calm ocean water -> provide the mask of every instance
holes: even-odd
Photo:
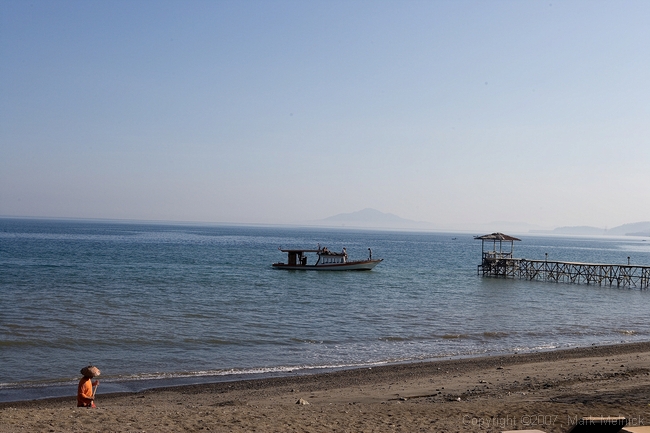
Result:
[[[74,394],[80,368],[92,362],[103,370],[100,392],[136,390],[155,386],[307,372],[398,362],[650,340],[650,292],[641,290],[486,278],[476,276],[482,245],[470,234],[424,233],[287,228],[195,226],[0,219],[0,402]],[[573,238],[525,236],[515,246],[515,256],[533,259],[549,259],[588,262],[627,263],[650,265],[650,243],[638,238]],[[346,247],[351,258],[365,258],[370,246],[374,257],[386,259],[371,272],[308,272],[272,270],[271,263],[287,259],[277,247],[314,247],[319,243],[337,251]]]

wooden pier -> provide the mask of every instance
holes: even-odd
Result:
[[[599,264],[542,260],[530,260],[513,257],[513,249],[514,241],[519,241],[519,239],[500,233],[495,233],[474,238],[482,240],[482,263],[478,266],[477,273],[486,277],[494,277],[515,278],[553,282],[557,283],[594,284],[629,288],[648,289],[650,285],[650,266],[642,266],[614,264]],[[485,250],[486,243],[492,243],[492,249]],[[502,248],[505,242],[506,249]]]

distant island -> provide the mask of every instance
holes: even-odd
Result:
[[[575,226],[559,227],[552,230],[531,230],[531,233],[546,233],[553,234],[576,235],[593,235],[600,236],[604,235],[615,236],[643,236],[650,237],[650,221],[642,222],[624,224],[610,229],[599,228],[590,226]]]
[[[491,232],[499,231],[503,232],[547,234],[566,235],[599,236],[641,236],[650,237],[650,221],[625,224],[610,229],[587,226],[566,226],[553,229],[546,229],[523,222],[496,221],[480,224],[475,224],[467,228],[455,227],[442,227],[429,222],[409,220],[390,213],[386,213],[370,208],[366,208],[359,211],[334,215],[320,220],[313,220],[300,223],[309,226],[359,228],[434,231],[439,230],[446,231],[451,230],[464,232],[469,230]]]
[[[435,228],[433,224],[426,222],[406,219],[390,213],[386,213],[370,208],[366,208],[356,212],[346,213],[342,213],[319,220],[309,221],[304,224],[308,225],[357,228],[405,229],[412,229],[410,230],[421,229],[430,230]]]

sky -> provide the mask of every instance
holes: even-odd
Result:
[[[493,221],[523,222],[546,228],[576,225],[607,227],[650,219],[650,1],[354,1],[162,1],[0,1],[0,216],[114,219],[257,224],[292,224],[370,208],[447,228],[462,228]]]

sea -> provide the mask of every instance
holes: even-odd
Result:
[[[576,285],[478,276],[477,267],[481,259],[481,242],[473,238],[486,233],[448,233],[312,228],[18,219],[0,218],[0,402],[75,395],[80,368],[92,363],[101,369],[99,393],[134,391],[166,386],[304,374],[352,368],[368,368],[386,364],[540,351],[650,340],[650,292],[643,290],[593,285]],[[650,265],[650,241],[637,237],[565,237],[525,234],[514,245],[514,257],[600,263]],[[337,252],[345,247],[351,259],[366,259],[370,247],[374,258],[385,259],[372,271],[325,272],[273,270],[271,263],[287,260],[279,248],[316,248],[319,244]]]

